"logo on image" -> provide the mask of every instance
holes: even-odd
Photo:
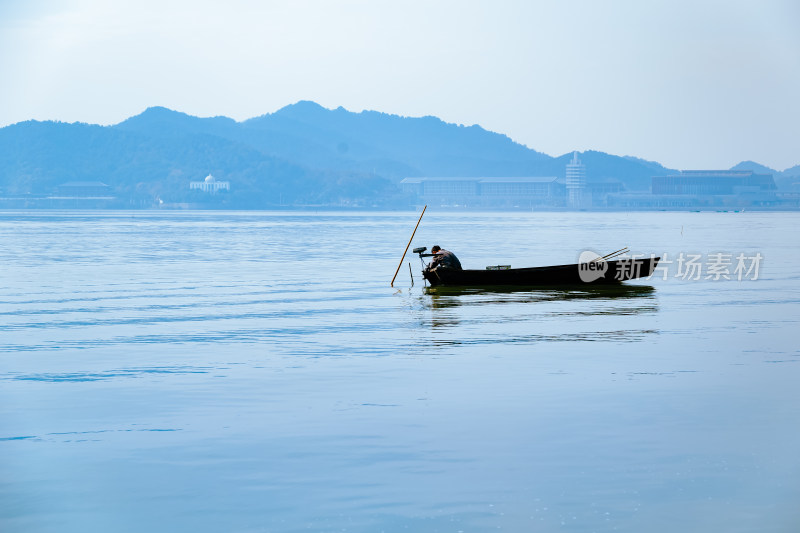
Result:
[[[592,251],[587,250],[582,252],[579,257],[579,274],[581,281],[588,283],[594,281],[603,277],[608,269],[608,263],[598,254]]]

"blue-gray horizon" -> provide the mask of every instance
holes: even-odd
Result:
[[[435,116],[448,123],[480,126],[547,155],[593,150],[656,161],[670,168],[729,168],[742,161],[753,161],[781,172],[800,163],[794,128],[800,117],[794,96],[800,92],[800,38],[793,30],[800,21],[800,6],[790,1],[678,2],[647,4],[625,1],[603,6],[585,2],[530,4],[511,0],[498,5],[480,1],[395,4],[363,1],[290,3],[234,1],[223,8],[212,2],[120,2],[37,0],[22,5],[0,5],[0,46],[15,53],[0,55],[0,68],[6,75],[0,86],[0,127],[32,119],[114,125],[156,104],[198,117],[225,116],[238,121],[270,113],[299,100],[311,100],[329,109],[370,110],[401,116]]]

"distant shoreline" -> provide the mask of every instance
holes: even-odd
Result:
[[[65,211],[80,212],[144,212],[153,213],[162,212],[166,213],[235,212],[322,212],[354,213],[363,212],[419,212],[422,206],[403,208],[399,207],[341,206],[290,206],[254,208],[185,207],[166,206],[158,208],[146,207],[35,207],[28,206],[8,207],[0,205],[0,213],[13,212],[61,212]],[[434,210],[439,212],[456,213],[472,212],[477,213],[593,213],[642,213],[646,212],[713,213],[746,213],[750,212],[767,213],[800,213],[800,208],[773,207],[721,208],[692,209],[688,208],[651,209],[645,208],[598,208],[577,210],[565,208],[542,208],[532,209],[528,208],[448,207],[429,206],[429,210]]]

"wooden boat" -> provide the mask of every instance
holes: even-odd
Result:
[[[623,281],[652,276],[660,257],[625,259],[586,263],[526,268],[515,268],[476,270],[472,269],[459,270],[438,268],[434,269],[426,268],[423,272],[423,276],[431,286],[528,286],[532,287],[543,286],[571,286],[593,284],[617,284]]]

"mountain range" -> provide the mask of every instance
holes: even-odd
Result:
[[[432,176],[550,176],[563,177],[572,152],[553,158],[481,127],[449,124],[435,117],[405,117],[372,111],[356,113],[340,108],[330,110],[310,101],[301,101],[272,113],[240,122],[226,117],[199,118],[161,107],[153,107],[118,124],[105,126],[76,123],[26,121],[0,129],[0,196],[48,195],[65,182],[104,182],[115,196],[132,205],[150,206],[154,201],[171,203],[208,201],[208,196],[188,189],[190,181],[201,181],[209,174],[231,183],[230,192],[213,198],[220,207],[259,209],[287,205],[408,206],[415,200],[403,194],[397,183],[405,177]],[[629,191],[648,190],[652,176],[677,172],[654,162],[591,151],[581,153],[589,182],[617,178]],[[780,173],[752,162],[743,162],[733,168],[774,174],[779,187],[799,181],[800,165]]]

